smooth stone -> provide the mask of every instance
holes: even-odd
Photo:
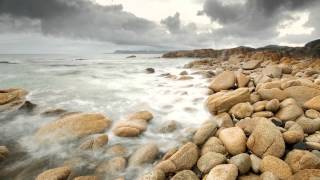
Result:
[[[320,132],[319,131],[315,132],[314,134],[312,134],[305,138],[307,140],[305,141],[311,142],[315,142],[320,143]]]
[[[308,134],[312,134],[320,129],[320,119],[310,119],[303,116],[299,117],[296,121],[303,129],[304,133]]]
[[[295,121],[296,119],[297,118],[303,114],[303,110],[298,105],[294,104],[290,105],[280,108],[281,109],[277,112],[275,116],[283,121]]]
[[[236,179],[238,175],[238,171],[237,166],[236,166],[232,164],[222,164],[220,165],[219,165],[210,170],[210,172],[207,177],[206,180],[236,180]]]
[[[193,139],[193,142],[197,145],[201,145],[210,137],[214,135],[217,129],[217,124],[213,121],[210,121],[203,123],[199,129],[197,130],[192,139]]]
[[[250,171],[251,165],[251,160],[249,155],[245,153],[241,153],[243,154],[239,154],[230,158],[229,163],[232,164],[236,165],[238,168],[241,175],[245,174]]]
[[[251,116],[253,112],[253,108],[251,104],[248,102],[244,103],[240,103],[235,105],[230,109],[229,113],[235,117],[239,119],[243,119],[243,118]]]
[[[279,178],[274,174],[271,172],[267,171],[263,173],[262,173],[260,177],[260,180],[279,180]]]
[[[290,124],[290,127],[285,127],[287,130],[287,131],[283,133],[283,137],[285,142],[288,144],[294,144],[303,141],[304,137],[304,133],[303,129],[298,123],[294,122],[293,121],[291,126]],[[286,125],[291,122],[292,121],[288,121],[286,124]]]
[[[220,164],[221,164],[225,163],[227,159],[226,159],[225,155],[218,153],[212,152],[208,152],[200,157],[197,163],[197,166],[201,172],[206,174],[207,173],[214,167]]]
[[[190,170],[185,170],[178,172],[176,175],[171,178],[171,180],[199,180],[198,176],[192,171]]]
[[[320,95],[320,89],[316,89],[311,87],[303,86],[293,86],[288,88],[287,87],[284,91],[288,94],[288,97],[290,97],[296,100],[299,105],[302,106],[304,105],[304,103],[313,98]]]
[[[83,150],[94,150],[92,151],[100,149],[105,145],[108,143],[108,136],[105,134],[99,134],[101,135],[97,135],[93,137],[92,137],[81,144],[79,148]]]
[[[251,165],[253,172],[258,173],[260,172],[260,166],[262,159],[257,156],[253,154],[250,155]]]
[[[73,179],[74,180],[98,180],[100,179],[96,176],[79,176]]]
[[[313,150],[320,150],[320,143],[314,142],[306,142],[307,147]]]
[[[253,114],[252,113],[252,117],[259,117],[270,118],[274,116],[273,112],[267,111],[260,111],[262,112],[257,112]]]
[[[320,169],[307,169],[299,171],[292,176],[287,179],[289,180],[317,180],[320,175]]]
[[[234,125],[234,124],[229,114],[225,112],[223,113],[221,113],[213,117],[215,118],[213,118],[217,123],[219,128],[220,127],[226,127],[224,128],[233,127]]]
[[[255,69],[259,67],[262,61],[260,60],[251,60],[247,62],[246,62],[242,65],[242,69],[247,70],[251,70]]]
[[[294,173],[295,173],[301,170],[308,169],[316,169],[320,168],[320,158],[318,157],[314,154],[308,151],[300,150],[291,150],[286,156],[285,161],[291,168],[293,172]]]
[[[274,99],[272,100],[268,102],[267,102],[265,107],[267,111],[276,112],[277,112],[280,106],[280,103],[278,99]]]
[[[263,117],[254,117],[252,118],[247,118],[243,119],[236,123],[236,127],[240,127],[245,133],[245,134],[249,135],[253,132],[257,125],[260,121],[267,121],[267,119]]]
[[[319,95],[315,97],[314,97],[306,102],[304,103],[304,107],[308,109],[313,109],[319,111],[320,111],[320,95]]]
[[[250,80],[250,78],[242,73],[241,72],[237,72],[239,73],[236,73],[236,78],[237,86],[240,87],[246,87],[248,84]]]
[[[270,66],[265,67],[262,71],[263,74],[272,78],[281,78],[282,74],[282,69],[279,67],[274,65],[270,65]]]
[[[244,132],[241,128],[237,127],[230,127],[232,128],[227,128],[222,130],[219,134],[219,138],[223,143],[230,154],[235,155],[242,153],[246,151],[246,140],[247,140]]]
[[[157,145],[153,143],[151,143],[143,145],[136,150],[130,157],[128,161],[128,165],[131,166],[138,166],[142,165],[146,163],[150,163],[154,161],[154,160],[157,156],[159,152],[159,149]]]
[[[120,144],[117,144],[113,145],[107,149],[105,153],[110,156],[126,156],[128,152],[128,149],[124,146]]]
[[[224,145],[221,140],[216,137],[210,137],[205,143],[202,147],[201,151],[201,155],[203,155],[210,152],[213,152],[222,154],[226,154],[226,149]]]
[[[268,101],[259,101],[253,104],[254,112],[259,112],[265,110],[266,105]]]
[[[271,172],[277,176],[281,179],[285,179],[291,176],[292,174],[291,168],[290,167],[287,163],[280,159],[276,157],[268,155],[263,158],[260,165],[260,171],[263,173],[268,171]]]
[[[134,137],[138,136],[146,130],[148,125],[146,121],[141,119],[135,119],[131,120],[119,121],[115,126],[113,130],[112,130],[115,135],[121,137]]]
[[[230,71],[224,71],[214,78],[214,79],[211,83],[209,87],[211,89],[215,91],[216,92],[218,92],[222,90],[227,90],[232,88],[233,86],[234,88],[236,78],[234,72]]]
[[[134,120],[139,119],[147,121],[151,121],[153,118],[153,114],[151,112],[147,111],[140,111],[136,112],[132,114],[131,114],[126,118],[129,120]]]
[[[115,175],[119,173],[124,171],[125,168],[127,163],[125,158],[123,157],[115,157],[109,160],[104,161],[97,166],[95,170],[95,173],[100,174]]]
[[[71,171],[70,167],[66,167],[66,166],[64,167],[60,167],[52,169],[45,171],[37,176],[35,179],[36,180],[53,180],[57,179],[58,180],[63,179],[61,180],[66,179],[67,179],[71,173]]]
[[[288,95],[285,91],[281,90],[278,88],[272,88],[270,89],[260,89],[259,88],[258,93],[263,100],[268,100],[279,99],[277,100],[281,101],[287,98],[288,96]]]
[[[305,116],[312,119],[320,118],[320,112],[317,111],[312,109],[308,109],[310,110],[305,111]]]
[[[139,179],[142,180],[165,180],[166,176],[165,178],[165,173],[161,170],[157,169],[153,169],[152,171],[146,174]]]

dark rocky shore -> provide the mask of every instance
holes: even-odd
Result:
[[[137,173],[138,179],[147,180],[164,180],[168,179],[177,180],[276,180],[280,179],[301,180],[318,179],[320,175],[320,63],[319,55],[320,40],[308,43],[305,47],[298,48],[271,46],[256,49],[244,47],[224,50],[215,50],[209,49],[189,51],[170,52],[163,56],[168,58],[191,57],[203,58],[187,64],[184,68],[191,68],[208,80],[208,95],[205,106],[212,116],[197,129],[193,130],[181,140],[182,145],[163,153],[155,143],[144,144],[131,153],[122,144],[109,146],[108,141],[111,134],[119,137],[134,138],[144,133],[153,118],[152,112],[142,111],[131,114],[125,119],[112,126],[112,120],[105,115],[98,113],[67,112],[62,109],[36,110],[44,116],[57,116],[57,120],[43,125],[34,132],[34,141],[43,147],[55,144],[67,144],[71,142],[76,143],[74,153],[85,152],[89,156],[96,152],[103,152],[113,157],[91,168],[82,168],[84,159],[80,158],[65,160],[51,169],[42,169],[33,176],[38,180],[67,180],[128,179],[123,172],[129,168],[143,167],[147,164],[153,164],[153,170],[146,174]],[[34,114],[36,107],[26,99],[27,91],[20,89],[0,90],[0,111],[26,111]],[[179,74],[163,74],[169,80],[190,80],[193,75],[184,71]],[[0,162],[11,158],[13,150],[5,146],[0,146]],[[169,123],[162,131],[175,131],[175,123]],[[14,177],[15,172],[8,172],[7,177]],[[21,174],[13,179],[23,179],[23,173]],[[43,160],[39,165],[47,162]],[[86,166],[91,163],[87,161]]]

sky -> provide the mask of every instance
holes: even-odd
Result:
[[[100,53],[111,52],[118,49],[127,50],[169,50],[211,48],[220,49],[241,46],[259,47],[271,44],[295,46],[302,46],[307,42],[319,38],[320,18],[318,14],[320,10],[320,0],[314,0],[219,0],[0,0],[0,53],[10,54],[17,53],[74,53],[87,52]]]

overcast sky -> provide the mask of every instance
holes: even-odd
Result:
[[[141,49],[154,50],[192,49],[199,48],[227,48],[242,45],[255,47],[272,44],[300,46],[311,40],[319,38],[320,17],[319,19],[320,5],[320,0],[191,0],[0,0],[0,53],[34,53],[103,52],[109,52],[119,49],[128,49],[137,50]]]

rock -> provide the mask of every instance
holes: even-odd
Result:
[[[48,170],[38,175],[35,179],[36,180],[66,180],[69,176],[71,174],[71,170],[70,168],[65,166],[66,167],[60,167]]]
[[[283,133],[283,137],[285,142],[288,144],[293,144],[297,143],[301,141],[303,141],[304,137],[304,133],[303,129],[298,123],[292,122],[292,125],[291,125],[287,127],[287,125],[292,121],[287,121],[285,129],[286,127],[287,131]]]
[[[260,180],[279,180],[279,178],[271,172],[267,171],[267,172],[262,173],[260,177]]]
[[[277,157],[281,157],[284,153],[285,149],[285,144],[281,133],[273,123],[269,121],[260,121],[248,139],[247,143],[247,147],[256,155],[260,157],[262,157],[268,155],[272,155]]]
[[[137,149],[130,157],[128,161],[129,166],[139,166],[143,164],[152,162],[157,156],[159,152],[158,146],[156,144],[150,143],[145,145],[144,145]]]
[[[296,119],[297,118],[303,114],[303,111],[301,107],[300,107],[296,104],[291,104],[284,107],[281,107],[279,111],[277,112],[275,116],[281,120],[284,121],[295,121]]]
[[[259,88],[258,93],[262,99],[266,100],[270,100],[277,99],[280,101],[281,101],[287,98],[288,96],[288,95],[285,91],[281,90],[278,88],[273,88],[269,89],[260,89]]]
[[[62,142],[72,140],[78,138],[84,137],[91,134],[100,133],[106,130],[111,124],[111,120],[101,114],[95,113],[76,113],[78,114],[73,114],[54,121],[46,124],[38,129],[35,135],[36,139],[40,142],[43,143],[47,141],[51,143],[54,142]]]
[[[292,172],[288,164],[287,164],[282,160],[278,158],[273,156],[267,155],[262,160],[260,166],[260,171],[263,173],[268,171],[271,172],[277,176],[281,179],[285,179],[291,176],[292,174]]]
[[[243,119],[243,118],[251,116],[253,112],[253,108],[249,102],[245,102],[247,103],[240,103],[235,105],[230,109],[229,113],[239,119]]]
[[[255,103],[261,100],[261,99],[260,95],[256,92],[254,92],[250,94],[250,103],[254,104]]]
[[[299,171],[292,176],[287,179],[289,180],[316,180],[320,175],[320,169],[307,169]]]
[[[246,62],[242,65],[242,69],[247,70],[251,70],[255,69],[259,67],[262,61],[260,60],[251,60],[247,62]]]
[[[214,115],[214,119],[217,123],[219,128],[220,127],[226,127],[224,128],[233,127],[234,125],[234,124],[229,114],[225,112],[226,113],[221,113],[215,116]]]
[[[100,174],[116,175],[117,173],[121,172],[125,169],[126,165],[126,159],[122,157],[115,157],[109,160],[105,161],[104,161],[97,166],[95,172],[95,173]]]
[[[98,180],[100,179],[96,176],[81,176],[74,178],[74,180]]]
[[[2,159],[3,160],[9,155],[9,151],[7,147],[5,146],[0,146],[0,163]]]
[[[210,113],[214,114],[220,113],[228,111],[231,107],[239,103],[245,102],[249,102],[250,100],[250,93],[248,88],[237,88],[239,89],[233,91],[220,93],[217,93],[208,97],[207,102],[207,106]]]
[[[257,156],[253,154],[250,155],[251,165],[253,172],[258,173],[259,173],[260,169],[260,166],[262,159],[261,159]]]
[[[201,172],[205,174],[209,172],[212,168],[220,164],[221,164],[225,163],[227,159],[226,158],[223,154],[212,152],[208,152],[200,157],[197,163],[197,166]]]
[[[320,143],[320,132],[319,131],[311,135],[310,135],[304,139],[306,139],[306,141],[311,142],[315,142]]]
[[[122,121],[118,122],[113,130],[113,132],[116,136],[125,137],[134,137],[138,136],[142,133],[147,129],[147,123],[145,120],[137,119],[132,119],[134,120],[130,120]]]
[[[224,71],[214,78],[214,79],[211,83],[209,87],[211,89],[215,91],[216,92],[218,92],[222,90],[227,90],[233,88],[235,84],[235,80],[236,80],[234,72],[228,71]]]
[[[250,80],[250,78],[242,73],[241,72],[237,72],[239,73],[236,73],[236,78],[237,86],[240,87],[246,87],[248,84]]]
[[[210,137],[205,143],[202,147],[201,151],[201,155],[204,155],[209,152],[213,152],[222,154],[226,154],[226,150],[221,140],[216,137]]]
[[[147,68],[145,69],[146,73],[150,74],[155,73],[155,69],[153,68]]]
[[[320,118],[320,112],[317,111],[312,109],[308,109],[310,110],[305,111],[305,116],[312,119]]]
[[[57,108],[55,109],[51,109],[45,110],[45,111],[41,113],[41,115],[48,116],[58,116],[63,115],[68,112],[68,111],[64,109]]]
[[[181,147],[179,150],[168,159],[159,163],[156,167],[157,169],[161,169],[164,173],[174,172],[178,172],[178,171],[191,169],[196,163],[198,159],[199,155],[197,146],[194,144],[190,142]]]
[[[177,128],[177,122],[173,120],[169,121],[164,122],[163,126],[162,124],[161,127],[159,128],[159,132],[162,133],[170,133],[174,132]]]
[[[304,103],[304,107],[308,109],[313,109],[319,111],[320,111],[320,95],[317,96],[311,99]]]
[[[180,75],[188,75],[188,72],[187,71],[184,71],[180,72]]]
[[[125,58],[136,58],[136,56],[134,55],[132,55],[127,57]]]
[[[253,104],[254,112],[259,112],[265,110],[266,105],[268,101],[259,101]]]
[[[175,147],[170,149],[163,155],[164,156],[160,159],[163,160],[167,160],[168,159],[179,150],[179,149]]]
[[[238,127],[230,127],[232,128],[227,128],[222,130],[219,134],[219,138],[223,143],[230,154],[235,155],[245,152],[246,148],[246,137],[242,129]]]
[[[184,76],[180,76],[177,80],[186,80],[195,79],[191,76],[183,75]]]
[[[277,112],[280,106],[280,103],[278,99],[274,99],[272,100],[268,102],[267,102],[265,107],[267,111],[276,112]]]
[[[145,174],[142,178],[139,179],[141,180],[165,180],[165,173],[162,171],[158,169],[155,169],[153,170],[149,173]]]
[[[106,134],[102,134],[100,135],[95,136],[97,137],[93,137],[87,140],[80,145],[80,149],[87,150],[96,150],[102,147],[108,143],[108,136]]]
[[[135,120],[139,119],[140,120],[144,120],[148,122],[149,121],[153,119],[153,116],[151,112],[147,111],[140,111],[136,112],[128,116],[128,120]]]
[[[282,74],[282,69],[280,67],[272,65],[271,65],[269,66],[268,66],[262,70],[262,72],[263,74],[272,78],[281,78]]]
[[[127,148],[120,144],[116,144],[112,146],[106,150],[106,154],[109,156],[126,156],[128,152]]]
[[[311,134],[312,134],[320,129],[320,119],[310,119],[303,116],[299,117],[296,121],[303,129],[304,133]]]
[[[317,89],[305,86],[293,86],[288,88],[287,87],[284,91],[288,94],[288,97],[290,97],[296,100],[299,105],[302,106],[308,101],[313,98],[320,95],[320,89]],[[309,93],[306,93],[307,92]]]
[[[193,137],[193,142],[197,145],[202,145],[210,136],[214,135],[217,129],[217,124],[213,121],[208,121],[201,125],[201,126],[196,132]]]
[[[236,123],[236,127],[240,127],[245,133],[245,134],[250,135],[254,130],[257,125],[260,121],[267,121],[267,119],[262,117],[254,117],[252,118],[247,118],[243,119]]]
[[[309,149],[316,150],[320,150],[320,143],[314,142],[306,142],[306,144]]]
[[[178,172],[176,175],[171,178],[171,180],[199,180],[198,176],[192,171],[190,170],[185,170]]]
[[[251,165],[251,160],[249,155],[245,153],[241,153],[243,154],[239,154],[230,158],[229,163],[232,164],[236,165],[239,170],[240,174],[245,174],[250,171]]]
[[[291,150],[286,156],[285,161],[291,168],[293,172],[294,173],[295,173],[301,170],[308,169],[319,169],[320,167],[320,158],[318,157],[314,154],[308,151],[300,150]]]
[[[223,164],[219,165],[210,170],[210,172],[207,177],[206,180],[236,180],[238,175],[238,171],[237,166],[236,166],[232,164]]]
[[[260,177],[258,175],[252,174],[248,174],[250,175],[244,175],[240,176],[239,175],[237,179],[240,180],[260,180]]]
[[[28,93],[26,90],[22,89],[3,89],[5,90],[0,90],[0,112],[5,111],[14,111],[18,109],[24,105],[26,101],[26,96]]]
[[[270,118],[274,116],[274,114],[272,112],[268,111],[260,111],[262,112],[257,112],[253,114],[252,113],[252,117],[259,117]]]

